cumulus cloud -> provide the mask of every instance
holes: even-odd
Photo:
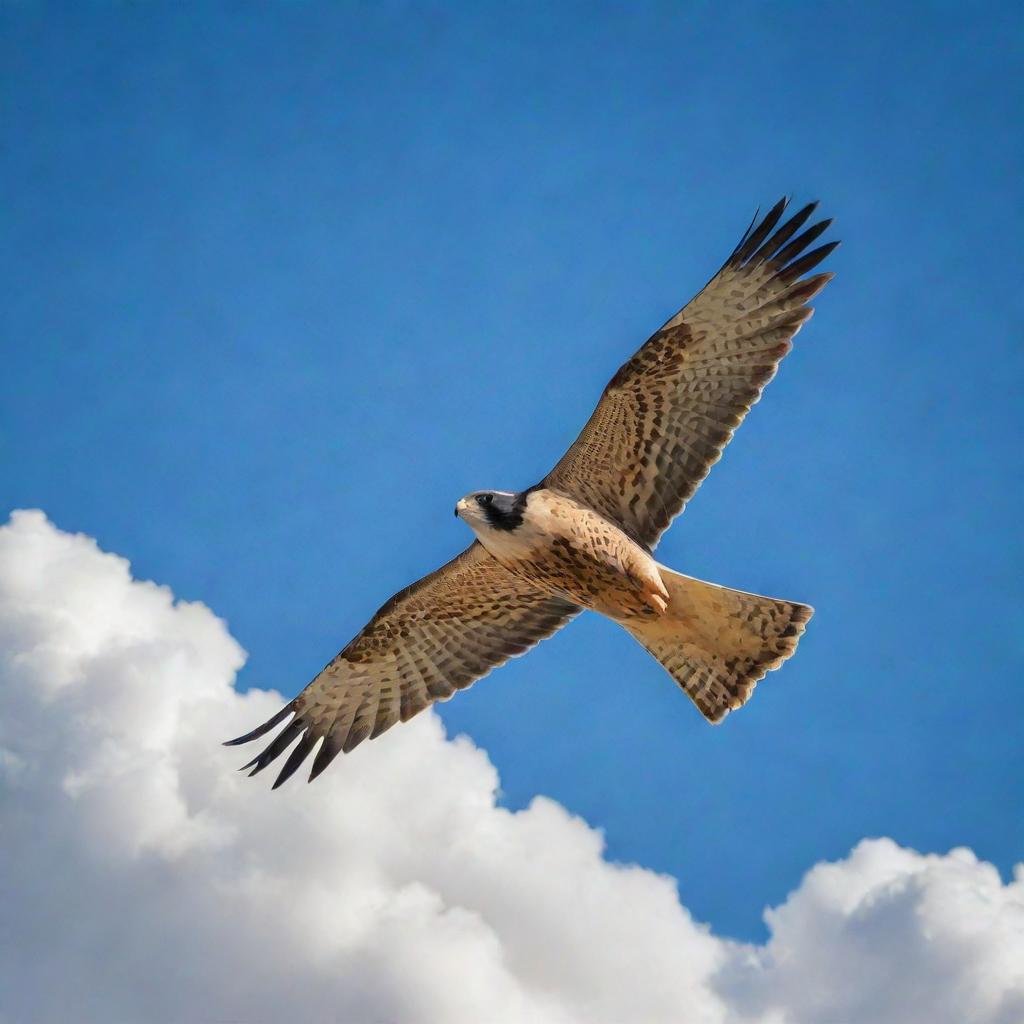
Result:
[[[766,913],[772,937],[761,947],[716,938],[680,905],[672,878],[604,860],[601,833],[543,796],[516,814],[496,806],[497,774],[484,753],[463,737],[449,741],[430,712],[348,756],[313,786],[294,785],[276,794],[236,773],[238,753],[218,744],[277,711],[282,697],[266,691],[235,692],[232,681],[245,656],[219,619],[201,604],[176,603],[168,589],[132,579],[127,562],[51,525],[40,512],[19,512],[0,531],[0,1018],[21,1021],[190,1021],[495,1022],[686,1022],[690,1024],[852,1024],[915,1020],[1010,1024],[1024,1019],[1024,875],[1008,885],[967,850],[927,857],[884,840],[864,841],[843,862],[816,865],[783,905]]]

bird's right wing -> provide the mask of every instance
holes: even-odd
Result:
[[[326,668],[293,700],[265,724],[228,744],[243,744],[264,735],[291,715],[295,716],[265,749],[247,765],[255,775],[299,739],[277,778],[274,789],[295,772],[322,737],[323,742],[312,764],[310,782],[341,752],[348,752],[365,739],[376,737],[398,721],[405,721],[435,701],[447,699],[513,656],[518,656],[561,627],[581,610],[576,605],[541,592],[507,570],[476,541],[468,549],[447,564],[391,598]]]

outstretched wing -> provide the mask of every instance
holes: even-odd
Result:
[[[521,654],[562,626],[581,610],[574,604],[542,593],[509,572],[476,541],[468,549],[447,564],[391,598],[328,666],[293,700],[265,724],[227,745],[254,741],[292,715],[292,719],[267,747],[244,767],[258,773],[298,740],[273,786],[277,788],[295,772],[322,737],[323,742],[313,762],[310,781],[322,772],[340,752],[348,752],[365,739],[376,737],[400,720],[405,721],[438,699],[444,701],[510,658]]]
[[[650,550],[699,486],[791,346],[792,338],[814,312],[807,304],[834,275],[825,273],[805,278],[837,245],[838,241],[804,252],[832,222],[822,220],[794,238],[818,204],[806,206],[775,231],[788,201],[783,199],[757,224],[755,219],[724,266],[697,296],[648,340],[614,376],[582,433],[541,484],[581,501],[617,524]]]

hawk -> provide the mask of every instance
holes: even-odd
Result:
[[[791,347],[792,339],[814,312],[808,303],[834,276],[828,272],[807,276],[839,243],[809,248],[832,222],[826,219],[800,231],[818,206],[810,203],[781,224],[788,200],[782,199],[758,222],[757,214],[724,265],[699,294],[657,331],[613,376],[581,434],[543,481],[520,492],[478,491],[461,498],[454,511],[477,535],[469,547],[446,565],[393,596],[305,689],[267,722],[228,744],[248,743],[290,719],[269,745],[243,768],[256,775],[294,744],[273,786],[277,789],[319,745],[308,780],[316,778],[334,758],[464,688],[559,629],[586,608],[596,611],[624,627],[665,669],[710,723],[717,723],[748,700],[758,680],[792,656],[813,610],[808,605],[738,591],[685,576],[656,562],[652,554],[666,527],[684,508]]]

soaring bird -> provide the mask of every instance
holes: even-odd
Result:
[[[710,723],[717,723],[748,700],[757,682],[792,655],[813,611],[811,606],[730,589],[685,576],[657,562],[652,554],[666,527],[684,508],[791,347],[792,339],[814,312],[808,303],[835,275],[809,274],[839,243],[832,242],[807,251],[832,222],[825,219],[800,232],[818,205],[811,202],[780,225],[788,201],[782,198],[759,222],[757,214],[724,265],[698,294],[651,337],[613,376],[580,436],[541,482],[520,492],[481,490],[459,499],[454,511],[477,536],[467,549],[442,567],[393,596],[305,689],[267,722],[228,744],[251,742],[291,718],[267,747],[243,768],[259,772],[294,745],[273,786],[286,782],[320,742],[308,780],[316,778],[334,758],[470,684],[555,632],[586,608],[622,625],[665,669]]]

